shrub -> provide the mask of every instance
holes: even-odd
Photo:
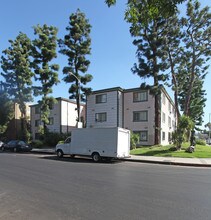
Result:
[[[71,135],[69,133],[67,134],[52,132],[49,132],[45,135],[44,142],[47,146],[51,146],[55,147],[56,146],[58,142],[63,141],[69,136]]]
[[[138,134],[131,132],[130,141],[130,149],[135,149],[137,144],[139,143],[139,134]]]
[[[41,148],[43,146],[43,142],[40,140],[35,140],[31,142],[31,147],[34,148]]]
[[[206,141],[201,139],[196,139],[196,144],[205,146],[206,145]]]

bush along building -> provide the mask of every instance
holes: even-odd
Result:
[[[159,144],[164,145],[168,145],[171,141],[171,133],[175,130],[176,126],[176,120],[175,109],[174,104],[171,98],[168,94],[164,87],[161,87],[159,98],[159,104],[157,111],[155,111],[155,98],[153,94],[151,94],[149,90],[143,90],[139,88],[123,89],[119,87],[104,89],[102,90],[94,91],[89,95],[87,96],[86,115],[86,127],[93,127],[97,128],[102,127],[121,127],[126,128],[130,130],[135,133],[139,133],[140,141],[139,145],[154,145],[156,139],[159,140]],[[159,112],[159,126],[155,128],[155,112]],[[159,137],[155,139],[155,129],[157,129]]]
[[[69,133],[73,130],[72,129],[77,127],[78,120],[77,117],[77,106],[76,102],[72,101],[71,100],[59,97],[60,98],[56,98],[57,102],[51,106],[50,111],[49,119],[49,123],[47,126],[49,132],[58,133]],[[40,132],[39,130],[42,125],[40,118],[40,108],[39,104],[35,104],[30,106],[31,110],[31,127],[32,139],[37,141],[40,137]],[[85,104],[81,103],[80,108],[80,112],[81,120],[79,121],[83,122],[83,126],[85,126]]]

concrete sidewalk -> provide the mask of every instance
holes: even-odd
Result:
[[[185,158],[167,157],[160,157],[148,156],[144,156],[140,155],[140,156],[131,155],[130,158],[121,159],[125,161],[136,162],[149,163],[158,164],[175,165],[186,166],[205,167],[211,167],[211,158]],[[34,153],[47,154],[55,154],[55,150],[54,148],[50,148],[42,149],[35,148],[31,151]]]
[[[161,164],[172,165],[188,166],[203,167],[211,167],[211,158],[185,158],[167,157],[163,157],[145,156],[139,156],[131,155],[131,157],[123,160],[130,161],[140,162],[147,163]]]

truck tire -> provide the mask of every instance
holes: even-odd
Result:
[[[98,162],[101,161],[101,155],[100,157],[99,153],[95,152],[92,154],[92,158],[94,162]]]
[[[63,156],[63,151],[61,150],[57,150],[57,156],[60,158],[64,157]]]

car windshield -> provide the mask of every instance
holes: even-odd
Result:
[[[27,144],[23,141],[19,141],[18,144],[22,146],[25,146]]]
[[[8,145],[14,145],[18,142],[14,140],[10,141],[9,140]]]

